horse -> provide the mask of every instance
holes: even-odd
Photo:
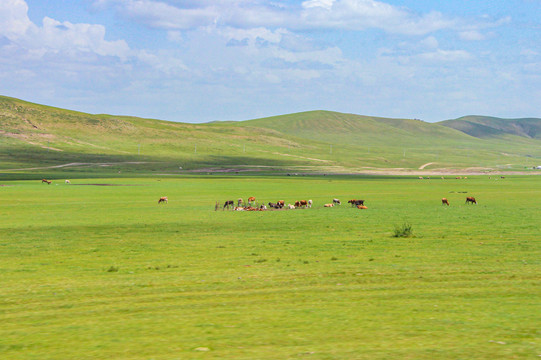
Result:
[[[466,202],[466,204],[470,203],[473,204],[477,204],[475,197],[467,197],[466,200],[465,204]]]
[[[441,201],[442,201],[442,205],[446,205],[448,206],[450,205],[447,198],[442,198]]]
[[[165,195],[164,197],[160,197],[158,201],[158,204],[162,203],[162,202],[167,204],[168,203],[168,199]]]

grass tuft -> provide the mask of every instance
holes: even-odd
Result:
[[[402,237],[406,238],[410,237],[414,237],[412,226],[412,225],[407,222],[406,222],[401,225],[402,226],[395,225],[394,234],[393,232],[393,237]]]

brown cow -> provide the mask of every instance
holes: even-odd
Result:
[[[240,197],[237,201],[237,207],[241,207],[243,204],[243,199],[241,198]]]
[[[360,209],[368,209],[366,206],[362,205],[357,205],[357,208]]]
[[[160,197],[158,201],[158,204],[162,203],[162,202],[167,204],[168,203],[168,199],[165,195],[164,197]]]
[[[348,203],[350,203],[352,207],[360,205],[364,205],[364,200],[351,199],[353,200],[349,200]]]
[[[326,204],[324,204],[324,207],[334,207],[334,204],[330,203]]]
[[[466,202],[466,204],[470,203],[473,204],[477,204],[475,197],[467,197],[466,200],[465,204]]]
[[[250,204],[250,205],[256,201],[256,198],[252,196],[253,197],[249,197],[248,200],[248,204]]]
[[[442,205],[446,205],[448,206],[450,205],[447,198],[442,198]]]
[[[283,200],[279,200],[278,202],[277,200],[277,205],[281,208],[283,208],[285,205],[285,201]]]

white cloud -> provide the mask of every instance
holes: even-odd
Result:
[[[40,27],[31,22],[28,17],[28,5],[22,0],[7,0],[0,3],[0,36],[4,36],[11,42],[11,46],[17,47],[32,57],[43,56],[49,52],[55,53],[62,52],[73,55],[78,52],[88,52],[103,56],[113,56],[124,60],[129,56],[130,48],[124,40],[110,41],[105,40],[105,27],[101,25],[85,24],[75,24],[68,22],[62,22],[46,17],[43,20],[42,26]]]
[[[461,61],[469,59],[473,56],[466,51],[462,50],[447,50],[437,49],[436,51],[423,53],[417,56],[418,58],[431,61],[446,62],[450,62]]]
[[[418,14],[405,8],[394,6],[384,2],[372,0],[309,0],[302,2],[301,6],[289,6],[261,1],[233,0],[210,1],[206,0],[196,1],[115,0],[94,0],[95,6],[102,9],[112,6],[122,15],[152,27],[170,30],[185,30],[214,25],[238,28],[255,28],[259,27],[276,28],[286,28],[291,30],[330,29],[362,30],[370,28],[381,29],[390,33],[410,35],[424,35],[443,29],[459,30],[464,27],[464,22],[457,19],[448,18],[438,12],[431,12],[424,14]]]
[[[459,33],[460,38],[464,40],[471,41],[478,41],[483,40],[486,38],[483,34],[476,30],[472,30],[470,31],[464,31]]]
[[[24,0],[2,0],[0,3],[0,36],[6,36],[9,40],[14,41],[25,35],[29,29],[35,27],[33,23],[29,19],[27,15],[28,7]]]

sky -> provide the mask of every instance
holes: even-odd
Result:
[[[136,116],[193,123],[226,120],[243,120],[310,110],[327,110],[364,115],[399,118],[416,118],[431,122],[471,115],[483,115],[510,118],[541,116],[541,0],[381,0],[72,0],[0,0],[0,94],[42,104],[86,112]]]

